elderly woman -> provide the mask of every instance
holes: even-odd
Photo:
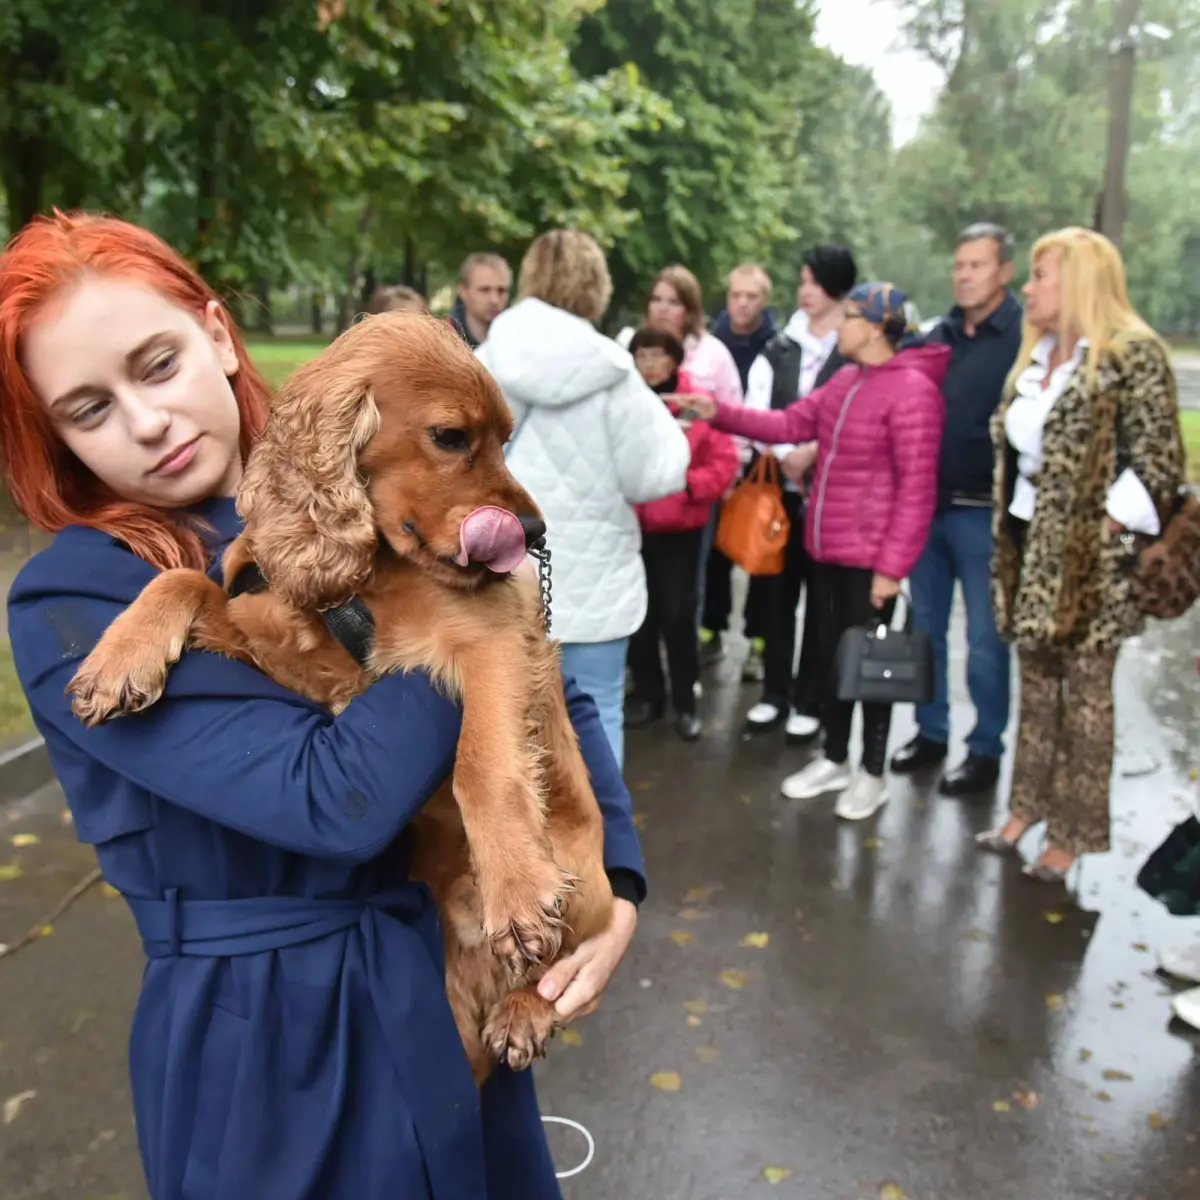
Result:
[[[1140,629],[1143,621],[1131,588],[1132,535],[1158,535],[1183,478],[1184,460],[1174,381],[1166,349],[1128,301],[1122,257],[1108,239],[1082,228],[1067,228],[1042,238],[1033,249],[1022,345],[992,427],[997,450],[994,582],[998,629],[1019,648],[1021,712],[1008,821],[1000,828],[978,836],[981,848],[1009,854],[1033,824],[1048,822],[1042,855],[1024,871],[1044,883],[1061,881],[1080,855],[1109,849],[1109,794],[1113,752],[1113,672],[1120,644]]]
[[[594,700],[619,763],[623,760],[623,718],[627,645],[647,614],[647,590],[638,519],[634,507],[679,492],[685,486],[690,453],[686,435],[667,408],[641,378],[629,353],[594,328],[609,304],[612,286],[604,255],[592,238],[574,229],[544,233],[532,243],[521,266],[518,303],[497,317],[477,354],[495,376],[513,410],[516,424],[509,451],[509,467],[535,498],[545,517],[553,560],[553,634],[562,641],[564,668]]]

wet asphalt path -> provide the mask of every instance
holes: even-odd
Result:
[[[1169,1024],[1169,986],[1155,974],[1155,950],[1164,941],[1200,935],[1134,890],[1136,868],[1192,802],[1192,755],[1200,762],[1200,614],[1128,648],[1120,665],[1114,853],[1085,862],[1078,908],[1065,890],[1024,881],[1015,864],[976,853],[970,835],[990,824],[1000,805],[939,800],[929,782],[895,782],[892,801],[876,820],[850,827],[835,820],[830,800],[797,805],[778,795],[779,779],[806,759],[777,740],[741,740],[741,718],[756,689],[737,684],[738,660],[722,664],[704,701],[711,735],[697,746],[682,746],[665,727],[630,737],[628,773],[645,841],[653,890],[633,949],[601,1008],[539,1066],[544,1112],[582,1122],[597,1139],[596,1159],[582,1175],[563,1183],[566,1200],[734,1200],[758,1195],[823,1200],[1192,1200],[1200,1196],[1200,1043]],[[125,1075],[125,1040],[142,961],[125,907],[96,887],[56,923],[52,933],[0,965],[0,1195],[5,1200],[144,1200]],[[34,923],[94,862],[62,820],[63,797],[54,787],[0,813],[0,942]],[[568,1129],[553,1129],[551,1142],[562,1170],[580,1161],[583,1138]],[[907,738],[912,720],[902,712],[893,728],[893,746]]]

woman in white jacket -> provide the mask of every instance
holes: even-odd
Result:
[[[613,288],[603,253],[591,237],[577,230],[557,230],[539,236],[530,247],[521,265],[518,302],[496,319],[477,354],[496,378],[513,412],[515,425],[508,453],[509,467],[536,500],[547,523],[547,543],[553,557],[553,635],[561,640],[564,670],[595,700],[618,762],[623,763],[623,713],[625,666],[629,638],[641,625],[648,605],[639,527],[633,505],[658,499],[684,489],[690,454],[685,433],[640,376],[629,353],[593,328],[608,306]]]

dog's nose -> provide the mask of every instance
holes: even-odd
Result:
[[[522,516],[518,518],[524,534],[526,548],[532,547],[544,537],[546,532],[545,522],[539,517],[533,516]]]

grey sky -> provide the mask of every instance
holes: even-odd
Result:
[[[849,62],[870,67],[878,83],[891,102],[894,115],[894,140],[898,145],[911,138],[917,131],[920,119],[932,107],[941,83],[941,74],[935,67],[905,45],[898,13],[892,0],[822,0],[817,22],[816,39]]]

